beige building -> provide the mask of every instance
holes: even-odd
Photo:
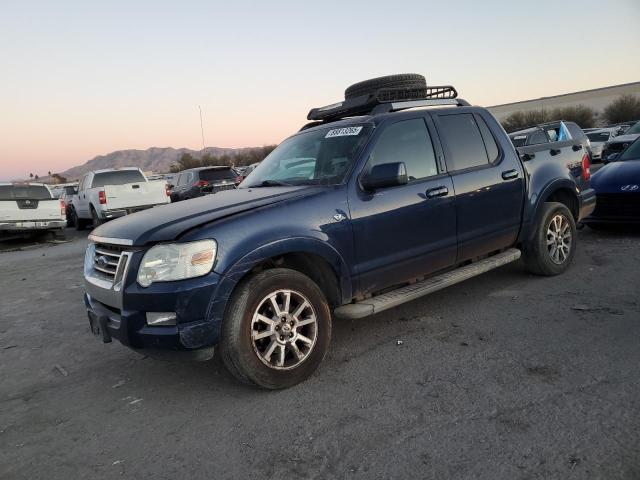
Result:
[[[488,108],[500,122],[511,114],[519,111],[546,110],[579,105],[583,105],[593,109],[597,117],[601,115],[605,107],[622,95],[629,94],[640,96],[640,82],[624,84],[559,95],[505,104],[492,106]]]

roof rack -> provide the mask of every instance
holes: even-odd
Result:
[[[412,108],[449,105],[462,106],[469,106],[469,103],[462,99],[458,99],[456,89],[452,86],[433,86],[415,90],[405,90],[389,88],[382,88],[371,94],[367,94],[322,107],[312,109],[307,116],[308,120],[328,122],[335,121],[347,117],[370,114],[374,115]]]

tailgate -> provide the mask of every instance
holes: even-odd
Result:
[[[62,220],[65,218],[61,212],[61,205],[59,199],[26,199],[4,200],[0,200],[0,222],[26,221],[37,220]]]
[[[107,201],[106,206],[108,210],[122,209],[154,205],[168,203],[169,199],[166,194],[165,182],[141,182],[137,183],[118,185],[105,185],[104,189]]]

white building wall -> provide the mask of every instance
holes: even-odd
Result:
[[[622,95],[629,94],[640,96],[640,81],[631,83],[595,89],[572,93],[512,103],[493,106],[488,108],[496,117],[500,121],[512,114],[519,111],[546,110],[571,106],[582,105],[592,108],[596,114],[596,118],[601,115],[605,107]]]

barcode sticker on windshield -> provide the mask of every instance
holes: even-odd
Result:
[[[328,138],[344,136],[355,136],[359,134],[364,127],[360,126],[358,127],[349,127],[334,129],[330,130],[325,136],[325,138]]]

